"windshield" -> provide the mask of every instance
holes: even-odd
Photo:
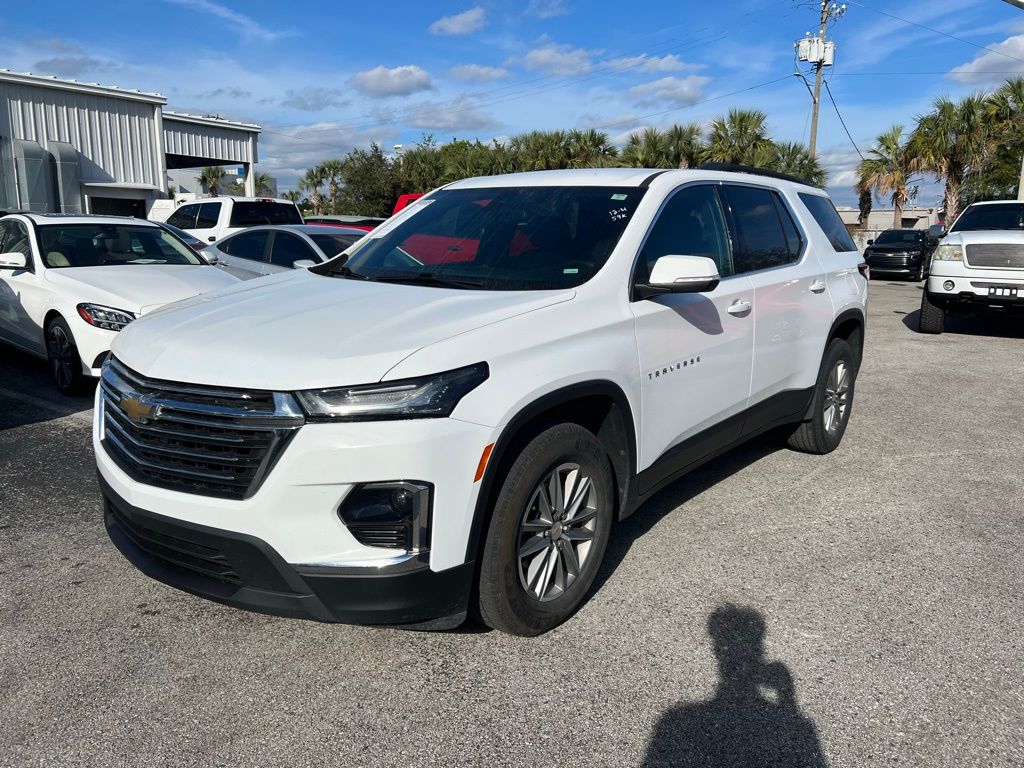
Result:
[[[574,287],[586,282],[603,266],[633,214],[645,190],[634,187],[521,187],[443,190],[410,206],[411,215],[400,214],[364,237],[347,260],[330,261],[319,273],[397,282],[413,282],[490,290],[535,290]]]
[[[888,230],[881,233],[874,242],[877,244],[892,244],[913,245],[920,244],[923,240],[925,234],[923,230]]]
[[[341,234],[337,235],[319,234],[313,234],[309,236],[322,252],[328,257],[332,257],[338,254],[360,239],[361,235],[351,235]]]
[[[277,224],[303,224],[302,219],[295,205],[291,203],[280,203],[268,201],[244,202],[236,201],[231,214],[230,223],[233,227]]]
[[[1024,230],[1024,204],[1007,203],[994,205],[974,205],[969,207],[956,222],[950,231],[987,230]]]
[[[65,268],[116,265],[146,265],[155,264],[200,265],[206,263],[172,235],[159,227],[120,224],[39,225],[39,236],[44,262],[48,268]]]

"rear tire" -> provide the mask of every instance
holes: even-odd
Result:
[[[70,328],[62,317],[56,317],[47,326],[45,335],[48,363],[52,380],[63,395],[72,396],[83,391],[86,378],[82,371],[82,363]]]
[[[944,331],[945,310],[941,307],[931,301],[927,288],[926,286],[922,293],[922,297],[921,306],[919,314],[919,332],[927,334],[940,334]]]
[[[795,450],[811,454],[824,455],[836,449],[843,438],[852,410],[856,377],[858,371],[855,357],[848,343],[842,339],[833,339],[826,348],[812,398],[810,420],[803,422],[792,432],[787,441],[788,446]]]
[[[502,481],[485,542],[479,582],[479,609],[482,620],[490,627],[519,636],[536,636],[558,626],[574,613],[592,586],[605,552],[613,519],[614,493],[612,471],[607,454],[592,433],[575,424],[563,424],[549,428],[530,441],[515,460]]]

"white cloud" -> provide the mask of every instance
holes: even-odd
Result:
[[[418,66],[414,65],[406,65],[390,68],[381,66],[358,73],[350,78],[349,82],[354,88],[367,95],[375,97],[383,97],[399,95],[406,95],[432,89],[433,85],[427,72]]]
[[[544,19],[568,14],[568,10],[565,5],[565,0],[531,0],[526,10],[526,14]]]
[[[468,82],[487,82],[492,81],[506,77],[509,73],[507,69],[473,64],[466,64],[453,67],[449,71],[450,76],[455,79]]]
[[[343,91],[336,88],[312,86],[289,90],[285,94],[280,103],[284,106],[303,111],[320,111],[328,108],[346,106],[349,102],[343,98]]]
[[[625,69],[630,69],[638,72],[655,73],[678,71],[685,69],[695,69],[697,65],[686,64],[676,54],[670,54],[660,57],[644,54],[636,56],[619,58],[607,62],[608,66]]]
[[[702,86],[709,82],[710,78],[696,75],[692,75],[684,78],[667,77],[632,87],[630,93],[636,103],[642,106],[657,106],[667,104],[674,106],[683,106],[692,104],[700,100],[703,96]]]
[[[405,117],[405,122],[414,127],[427,130],[448,131],[455,133],[493,128],[498,125],[491,116],[474,106],[472,102],[464,97],[460,97],[451,102],[443,103],[425,103],[413,108]]]
[[[262,25],[252,18],[212,0],[165,0],[165,1],[213,16],[227,22],[245,37],[270,41],[293,34],[289,31],[272,30]]]
[[[486,13],[482,7],[477,6],[461,13],[443,17],[432,23],[428,29],[431,34],[440,35],[467,35],[480,29],[486,24]]]
[[[582,74],[588,72],[591,67],[591,53],[583,49],[574,49],[571,45],[563,44],[548,43],[540,47],[529,51],[523,59],[524,64],[530,69],[543,71],[552,75]]]
[[[954,68],[949,75],[956,81],[969,84],[997,84],[1010,77],[1005,73],[1022,69],[1021,61],[1024,57],[1024,35],[1013,35],[997,45],[990,46],[991,50],[978,55],[972,61]]]

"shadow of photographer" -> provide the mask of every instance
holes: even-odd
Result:
[[[716,609],[709,618],[708,627],[718,664],[719,682],[714,698],[698,703],[682,703],[665,712],[654,730],[642,765],[646,768],[667,766],[718,768],[824,768],[827,764],[813,722],[799,711],[792,674],[782,661],[767,661],[764,646],[766,627],[762,614],[752,608],[726,604]]]

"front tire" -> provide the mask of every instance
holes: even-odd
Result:
[[[944,329],[945,312],[943,308],[931,301],[926,285],[922,293],[922,297],[921,306],[919,314],[919,332],[927,334],[941,334]]]
[[[82,372],[82,363],[70,328],[62,317],[57,317],[48,324],[45,337],[48,363],[52,379],[60,392],[65,395],[72,396],[82,392],[86,378]]]
[[[490,627],[519,636],[536,636],[558,626],[574,613],[593,584],[605,552],[613,520],[614,488],[611,466],[607,454],[592,433],[575,424],[563,424],[549,428],[530,441],[515,460],[503,480],[490,523],[483,554],[479,586],[480,617]]]
[[[833,339],[826,349],[813,394],[810,420],[801,423],[788,438],[787,444],[792,449],[811,454],[824,455],[836,449],[843,438],[852,410],[856,376],[858,371],[856,359],[848,343],[842,339]]]

